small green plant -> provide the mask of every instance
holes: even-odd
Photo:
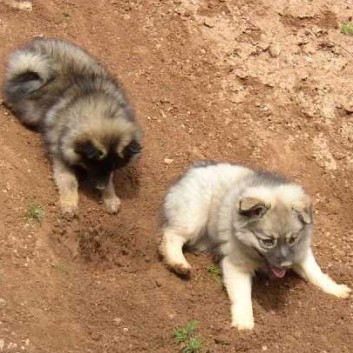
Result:
[[[195,332],[199,323],[195,320],[191,320],[185,327],[178,328],[174,330],[174,336],[178,342],[182,344],[181,351],[183,353],[196,353],[200,352],[202,344],[201,338]]]
[[[70,274],[69,273],[69,271],[64,265],[60,264],[52,264],[52,268],[53,268],[58,271],[66,275]]]
[[[341,29],[341,33],[345,34],[346,35],[353,36],[353,23],[344,23],[343,25],[342,23]]]
[[[210,275],[215,278],[216,282],[220,284],[222,284],[222,276],[221,269],[213,265],[211,265],[207,270]]]
[[[182,327],[175,330],[174,335],[178,342],[185,342],[188,338],[195,330],[196,329],[198,324],[197,321],[193,320],[187,324],[185,328]]]
[[[33,224],[35,221],[41,224],[44,218],[45,212],[43,208],[39,205],[37,203],[33,203],[28,206],[27,210],[24,215],[26,221],[29,225],[33,225]]]
[[[64,18],[70,18],[70,14],[68,12],[64,11],[61,13]]]
[[[185,353],[193,353],[200,352],[202,345],[202,343],[200,337],[193,337],[191,338],[190,338],[187,345],[183,348],[182,352]]]
[[[165,93],[169,93],[171,90],[172,89],[168,86],[167,85],[163,85],[163,89]]]

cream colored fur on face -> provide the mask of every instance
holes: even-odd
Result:
[[[262,175],[244,167],[227,164],[216,164],[207,166],[192,168],[170,189],[165,198],[164,209],[165,223],[163,229],[163,237],[160,250],[167,265],[176,272],[183,275],[188,275],[191,268],[183,253],[183,246],[188,243],[202,250],[207,249],[207,242],[214,244],[219,243],[219,255],[223,258],[221,262],[224,283],[231,302],[231,319],[232,325],[240,330],[251,330],[254,326],[254,321],[251,297],[252,278],[255,272],[260,269],[263,264],[257,257],[248,256],[244,251],[244,246],[237,241],[232,233],[233,216],[239,191],[243,190],[240,197],[256,198],[273,207],[279,203],[295,209],[303,209],[303,205],[311,202],[300,186],[285,182],[273,185],[264,181],[261,185]],[[338,284],[325,274],[321,270],[315,259],[308,238],[307,245],[301,251],[297,259],[292,265],[293,270],[306,280],[327,293],[342,298],[348,297],[351,290],[345,285]],[[259,185],[250,182],[255,178],[259,178]],[[204,235],[208,233],[206,242]]]

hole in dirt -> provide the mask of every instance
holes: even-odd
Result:
[[[57,255],[67,261],[73,261],[105,268],[122,267],[126,270],[134,271],[131,265],[138,266],[138,261],[131,259],[143,259],[143,255],[139,253],[138,247],[136,243],[136,227],[133,225],[123,225],[118,218],[112,219],[104,215],[95,217],[95,224],[86,217],[82,220],[70,220],[72,221],[61,220],[52,230],[50,234],[50,239],[52,247]]]
[[[97,263],[104,261],[117,265],[121,265],[119,261],[115,261],[115,257],[111,252],[115,245],[114,238],[116,234],[110,231],[106,231],[99,228],[94,229],[84,230],[79,230],[77,236],[78,240],[78,251],[80,256],[87,261]],[[129,250],[126,244],[120,244],[119,249],[114,249],[114,254],[116,255],[125,256],[129,255]]]
[[[284,279],[278,280],[274,279],[270,279],[265,275],[259,274],[257,275],[253,285],[253,297],[258,303],[262,307],[267,311],[272,310],[283,310],[283,309],[288,301],[288,298],[291,294],[290,288],[295,288],[297,283],[301,281],[296,274],[290,271]]]

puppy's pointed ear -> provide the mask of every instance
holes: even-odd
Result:
[[[255,198],[249,197],[245,197],[239,201],[239,214],[251,218],[260,218],[264,216],[269,209],[270,209],[271,205],[267,204],[262,200]]]
[[[306,224],[310,224],[313,222],[312,209],[312,204],[310,198],[306,195],[304,195],[303,199],[299,200],[292,205],[292,208],[295,213],[297,213],[299,218],[301,222]]]
[[[78,142],[75,147],[75,152],[82,156],[84,158],[91,160],[99,160],[103,159],[106,155],[106,151],[105,148],[98,143],[94,141],[90,140],[84,140],[86,141]]]

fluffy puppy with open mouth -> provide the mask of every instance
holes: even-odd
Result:
[[[141,152],[141,133],[133,112],[119,83],[92,57],[83,49],[62,40],[37,38],[26,46],[15,51],[9,58],[3,90],[4,102],[15,114],[21,122],[42,132],[53,164],[54,178],[59,191],[61,209],[64,214],[71,216],[78,212],[78,186],[77,171],[81,169],[102,193],[103,202],[110,213],[116,213],[121,202],[115,193],[113,182],[113,171],[124,167],[138,158]]]
[[[338,284],[322,272],[314,257],[311,247],[313,217],[311,201],[301,187],[269,173],[256,171],[241,166],[224,163],[200,162],[192,166],[188,171],[167,193],[164,203],[163,237],[160,249],[167,265],[176,272],[183,275],[189,275],[190,266],[183,254],[183,246],[187,245],[199,251],[209,251],[216,255],[221,261],[224,283],[231,302],[232,325],[241,330],[254,328],[254,322],[251,295],[252,278],[257,271],[266,272],[277,278],[284,277],[288,269],[292,269],[306,280],[320,288],[325,292],[343,298],[348,297],[351,290],[346,285]]]

